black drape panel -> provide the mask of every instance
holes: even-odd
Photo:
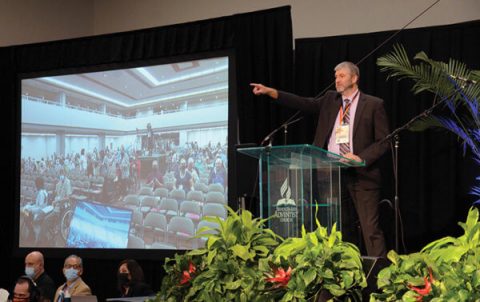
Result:
[[[288,88],[293,79],[292,72],[292,36],[290,7],[282,7],[268,10],[183,24],[115,34],[28,45],[0,48],[0,96],[3,107],[1,122],[4,135],[4,159],[0,164],[6,178],[1,184],[3,195],[3,205],[0,214],[0,231],[2,242],[0,246],[0,264],[2,271],[0,278],[0,287],[10,287],[17,276],[23,273],[23,261],[25,254],[13,254],[16,228],[15,217],[18,213],[20,132],[20,75],[64,71],[86,71],[93,66],[100,68],[119,68],[150,60],[158,62],[165,58],[217,51],[228,51],[233,52],[235,84],[232,88],[229,119],[234,121],[229,129],[229,139],[233,143],[258,141],[260,137],[281,119],[280,115],[269,116],[272,108],[269,102],[261,102],[250,93],[249,81],[260,80],[276,86]],[[88,257],[84,259],[85,269],[84,278],[102,302],[104,298],[118,295],[115,286],[115,271],[120,258],[120,252],[104,253],[99,257]],[[254,183],[252,177],[256,172],[256,161],[243,158],[238,160],[233,147],[229,151],[230,167],[229,195],[232,206],[238,195],[252,191]],[[147,281],[158,291],[160,285],[164,256],[174,254],[161,252],[153,259],[143,259],[140,251],[135,257],[144,268]],[[66,254],[44,249],[47,255],[46,262],[47,271],[58,285],[64,281],[61,271]],[[83,251],[74,251],[81,256]],[[241,165],[243,169],[237,169],[237,165]]]
[[[400,134],[399,161],[399,190],[400,206],[405,229],[406,247],[408,251],[415,251],[430,241],[446,235],[455,235],[461,231],[456,222],[465,219],[467,211],[474,198],[467,194],[479,169],[473,165],[469,157],[463,158],[458,142],[454,136],[445,131],[429,130],[421,133],[404,131]],[[480,69],[477,45],[480,41],[480,21],[453,25],[405,30],[359,65],[360,71],[360,88],[366,93],[376,95],[384,99],[392,130],[401,126],[432,104],[433,97],[430,93],[414,96],[411,92],[411,81],[386,80],[386,75],[380,72],[376,62],[378,57],[391,50],[394,43],[399,43],[404,45],[411,57],[421,51],[425,51],[432,59],[444,61],[453,58],[466,63],[470,69]],[[345,60],[357,62],[393,34],[393,32],[374,33],[322,38],[302,39],[296,40],[295,54],[296,90],[297,94],[310,96],[315,95],[334,83],[333,69],[337,63]],[[393,213],[386,204],[382,204],[382,224],[386,232],[389,248],[394,248]],[[297,134],[292,136],[301,142],[312,142],[315,119],[310,118],[294,130]],[[394,189],[391,159],[388,153],[384,160],[385,172],[385,197],[393,201]],[[329,89],[335,89],[334,85]]]

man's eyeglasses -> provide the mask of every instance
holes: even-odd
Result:
[[[64,268],[69,269],[71,268],[78,269],[82,267],[78,264],[66,264],[65,263]]]
[[[14,294],[13,296],[13,300],[11,301],[22,301],[26,300],[30,298],[30,295],[20,294]]]

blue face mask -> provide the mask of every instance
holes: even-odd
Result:
[[[26,274],[29,278],[33,279],[33,278],[35,274],[34,268],[32,267],[25,267],[25,276]]]
[[[67,280],[67,281],[71,281],[77,278],[78,278],[78,270],[73,268],[68,268],[70,269],[65,269],[64,274]]]

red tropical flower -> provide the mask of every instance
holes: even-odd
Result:
[[[432,289],[431,285],[435,280],[433,276],[431,268],[428,268],[429,272],[429,276],[425,277],[424,278],[424,284],[423,288],[419,287],[416,287],[410,284],[409,283],[408,288],[414,291],[418,294],[417,299],[417,301],[423,301],[423,297],[429,295]]]
[[[196,268],[194,264],[191,262],[189,262],[188,272],[187,270],[184,270],[182,273],[182,277],[180,281],[180,285],[188,284],[193,277],[193,275],[196,271]]]
[[[188,272],[190,273],[194,273],[196,272],[196,268],[194,264],[191,262],[189,264],[189,268]]]
[[[189,283],[192,278],[192,277],[189,272],[185,271],[183,271],[182,276],[182,278],[180,282],[180,285],[183,285]]]
[[[292,269],[290,266],[286,272],[283,268],[280,268],[274,269],[273,274],[274,272],[274,277],[266,278],[265,281],[278,284],[274,287],[286,287],[291,277],[291,273]]]

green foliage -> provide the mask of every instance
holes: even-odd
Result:
[[[389,252],[388,257],[393,264],[379,272],[377,284],[381,292],[371,296],[370,301],[418,301],[421,297],[421,301],[480,301],[480,229],[479,214],[477,208],[472,208],[469,212],[466,223],[459,223],[464,230],[464,235],[457,238],[445,237],[428,244],[418,253],[406,255],[398,255],[393,250]],[[423,288],[426,276],[431,283],[431,291],[423,297],[410,288],[413,286]],[[429,277],[429,270],[432,274],[432,278]]]
[[[381,57],[377,61],[377,65],[381,67],[381,71],[388,72],[388,78],[409,79],[413,81],[412,91],[415,95],[426,91],[436,94],[442,99],[447,99],[452,101],[452,108],[462,107],[465,112],[463,114],[454,116],[456,122],[464,129],[473,128],[478,129],[480,125],[478,118],[478,111],[471,103],[473,102],[477,104],[480,99],[480,85],[478,84],[465,86],[461,80],[452,80],[449,75],[453,75],[463,78],[480,82],[480,70],[469,70],[464,63],[451,59],[446,63],[430,59],[423,51],[414,56],[415,64],[411,62],[404,47],[396,45],[391,52]],[[439,121],[436,116],[428,116],[416,122],[411,130],[416,130],[421,131],[429,127],[445,127]]]
[[[167,276],[163,279],[161,290],[153,301],[268,301],[266,297],[258,294],[265,287],[264,277],[259,267],[260,260],[266,258],[282,239],[271,230],[264,228],[265,219],[252,218],[252,214],[247,211],[237,213],[229,208],[229,216],[224,221],[219,218],[207,218],[205,219],[219,224],[216,234],[206,233],[212,229],[206,227],[199,230],[198,236],[208,237],[207,247],[203,249],[193,250],[182,255],[176,255],[174,259],[167,259],[165,266]],[[180,285],[182,274],[190,261],[197,265],[197,271],[193,278],[186,285]]]
[[[334,300],[353,301],[361,301],[361,289],[366,287],[366,279],[363,271],[360,253],[357,247],[350,243],[342,241],[341,233],[334,226],[329,234],[326,228],[322,227],[317,220],[317,231],[307,233],[303,227],[301,238],[288,238],[274,250],[272,261],[279,266],[293,268],[288,286],[283,289],[282,295],[278,295],[278,291],[274,293],[277,300],[280,296],[279,301],[305,301],[313,299],[324,290],[328,291]]]

